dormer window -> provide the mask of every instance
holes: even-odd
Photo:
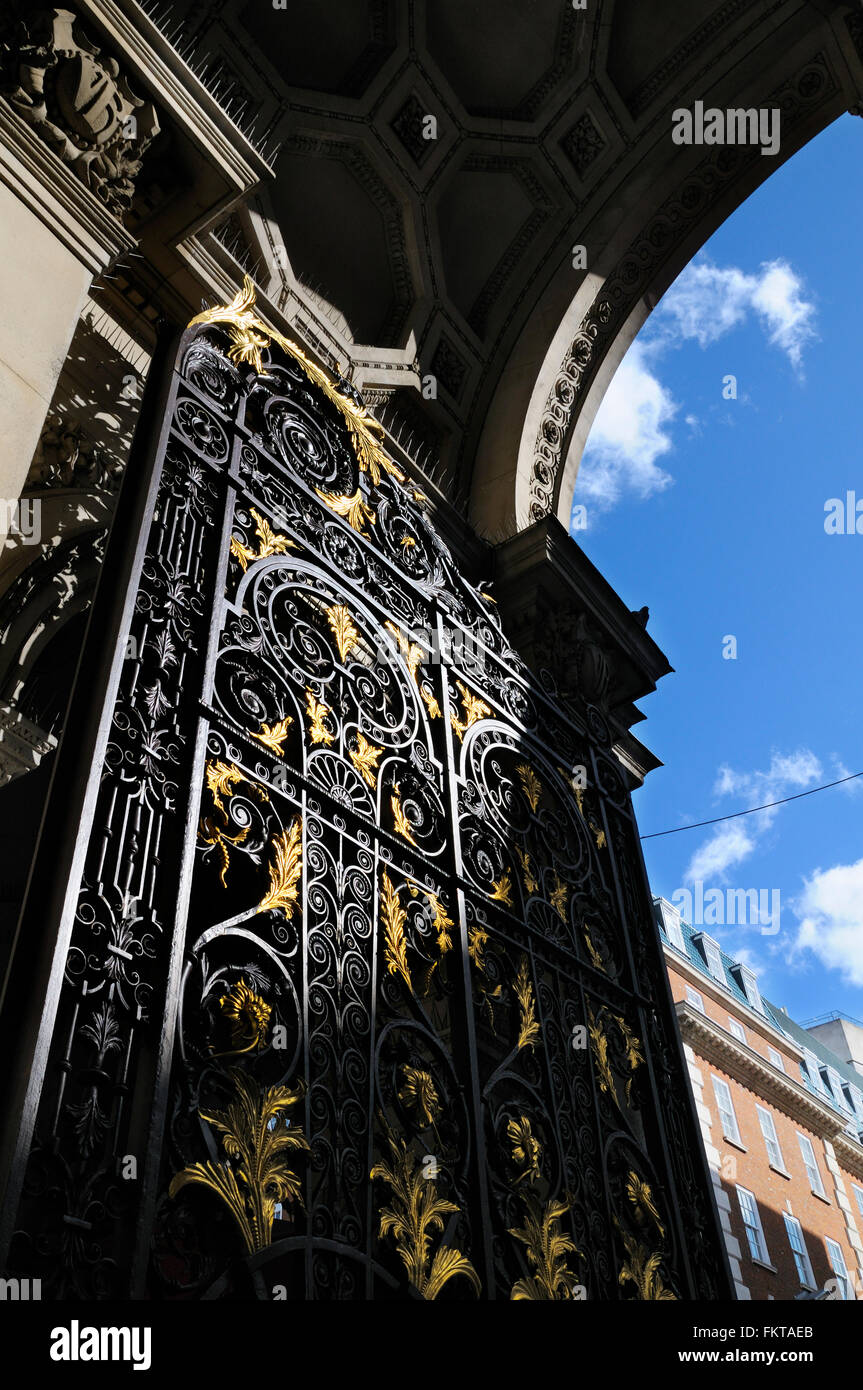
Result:
[[[663,930],[670,943],[678,950],[685,953],[685,946],[682,929],[682,919],[680,913],[669,903],[664,899],[660,899],[658,904]]]
[[[697,943],[703,953],[708,970],[712,977],[720,983],[725,984],[727,983],[721,956],[721,951],[718,943],[706,933],[701,932],[694,936],[693,940]]]
[[[754,973],[746,966],[740,963],[736,963],[731,968],[731,972],[744,994],[750,1006],[760,1013],[764,1013],[764,1008]]]

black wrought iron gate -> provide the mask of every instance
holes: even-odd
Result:
[[[359,398],[254,319],[250,286],[229,309],[206,314],[183,336],[158,453],[151,523],[119,682],[17,1224],[11,1268],[43,1279],[44,1296],[648,1299],[725,1296],[725,1273],[672,1024],[630,802],[598,710],[579,728],[509,647],[491,597],[469,586],[427,515],[426,501],[386,455]]]

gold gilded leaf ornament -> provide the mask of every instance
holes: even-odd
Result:
[[[472,725],[482,719],[492,717],[492,710],[488,705],[472,693],[461,681],[457,680],[456,684],[460,693],[464,710],[464,719],[460,719],[455,712],[451,710],[450,719],[453,730],[461,740]]]
[[[664,1236],[664,1228],[649,1185],[636,1171],[631,1170],[628,1175],[626,1193],[635,1210],[636,1216],[640,1223],[646,1223],[649,1216],[657,1228],[660,1236]]]
[[[246,984],[246,980],[242,979],[218,1000],[220,1009],[230,1025],[233,1051],[237,1053],[257,1050],[265,1040],[272,1008]]]
[[[398,893],[388,875],[385,871],[382,877],[382,889],[380,910],[381,920],[384,930],[384,952],[388,974],[400,975],[412,993],[413,989],[407,958],[407,945],[405,931],[407,916],[399,901]]]
[[[507,1136],[510,1142],[513,1162],[517,1168],[521,1170],[517,1182],[527,1179],[531,1183],[540,1177],[539,1163],[541,1155],[541,1146],[533,1135],[530,1120],[524,1115],[509,1120],[507,1128]]]
[[[521,764],[515,767],[521,781],[523,791],[533,813],[536,813],[542,792],[542,785],[540,779],[530,766],[526,764]]]
[[[271,842],[272,857],[269,865],[270,887],[258,907],[258,911],[279,910],[290,920],[296,906],[302,869],[302,833],[301,820],[298,816],[289,828]]]
[[[416,1110],[421,1118],[425,1127],[433,1127],[441,1112],[440,1100],[432,1077],[427,1071],[413,1068],[406,1064],[401,1067],[402,1086],[398,1093],[399,1100],[408,1109]]]
[[[528,1264],[532,1271],[529,1277],[517,1280],[512,1287],[510,1298],[515,1301],[565,1301],[574,1298],[574,1276],[567,1266],[566,1256],[572,1252],[583,1258],[572,1240],[561,1229],[560,1222],[570,1205],[570,1199],[542,1201],[536,1189],[541,1177],[540,1166],[541,1146],[534,1136],[528,1116],[520,1115],[508,1121],[507,1131],[513,1164],[521,1171],[515,1183],[526,1181],[528,1188],[520,1191],[525,1216],[523,1226],[509,1229],[509,1234],[525,1246]]]
[[[334,736],[327,728],[324,722],[330,715],[331,711],[325,704],[317,699],[312,690],[307,688],[307,713],[309,720],[309,736],[313,744],[322,744],[328,746],[334,742]]]
[[[212,759],[207,762],[205,770],[205,784],[212,797],[213,803],[224,824],[220,825],[214,817],[202,817],[199,828],[199,835],[204,844],[217,850],[220,863],[220,879],[223,886],[227,887],[226,876],[230,861],[230,850],[244,843],[250,832],[251,824],[244,825],[234,835],[228,834],[229,816],[223,798],[229,799],[240,784],[246,784],[251,792],[263,803],[270,801],[267,792],[248,777],[235,765]]]
[[[558,875],[554,875],[554,887],[550,896],[551,905],[557,914],[563,921],[567,921],[568,886],[560,879]]]
[[[528,896],[532,896],[538,893],[539,889],[539,885],[535,875],[530,855],[527,851],[522,850],[520,847],[516,847],[516,852],[519,858],[521,864],[525,889]]]
[[[571,1238],[564,1233],[560,1225],[561,1219],[569,1209],[569,1201],[553,1200],[543,1204],[535,1192],[529,1191],[523,1194],[525,1208],[523,1227],[510,1229],[509,1233],[526,1247],[527,1258],[533,1272],[530,1277],[517,1280],[511,1290],[511,1301],[563,1301],[573,1299],[572,1285],[573,1275],[566,1265],[566,1255],[570,1253],[580,1254]]]
[[[429,692],[419,678],[418,672],[424,658],[423,648],[417,643],[411,643],[405,636],[397,625],[388,620],[384,623],[386,628],[393,636],[400,652],[406,663],[410,676],[427,708],[430,718],[440,717],[441,713],[439,704],[434,695]]]
[[[651,1252],[632,1235],[621,1228],[618,1221],[617,1223],[626,1252],[627,1258],[619,1272],[618,1283],[623,1286],[630,1282],[634,1285],[637,1298],[642,1301],[677,1301],[675,1294],[664,1285],[660,1271],[663,1255],[661,1251]]]
[[[357,731],[355,735],[356,743],[356,749],[348,749],[350,758],[356,770],[373,791],[377,788],[377,762],[383,754],[384,750],[370,743],[361,732]]]
[[[623,1108],[615,1085],[609,1057],[609,1038],[602,1026],[601,1013],[595,1016],[588,1006],[588,1031],[598,1075],[600,1090],[607,1093],[622,1112]],[[622,1016],[618,1015],[608,1015],[619,1031],[624,1045],[625,1060],[630,1072],[623,1092],[628,1105],[632,1102],[632,1087],[637,1069],[645,1060],[640,1039],[636,1036]]]
[[[413,835],[411,826],[404,813],[398,787],[396,787],[394,793],[391,797],[391,805],[393,813],[396,831],[411,844],[417,846]]]
[[[364,530],[365,525],[375,525],[376,514],[373,508],[366,503],[359,488],[352,496],[327,493],[316,487],[316,492],[333,512],[347,521],[349,525],[361,535],[368,538],[368,533]]]
[[[514,989],[519,1005],[520,1019],[517,1049],[535,1045],[540,1035],[540,1028],[535,1016],[535,1001],[532,983],[530,979],[528,958],[525,954],[520,960],[514,985]]]
[[[432,1236],[444,1230],[444,1218],[459,1211],[458,1205],[438,1195],[435,1183],[416,1169],[416,1158],[403,1141],[387,1133],[391,1160],[377,1162],[370,1171],[372,1179],[381,1178],[392,1190],[391,1204],[380,1209],[379,1238],[391,1235],[395,1238],[397,1252],[406,1270],[409,1281],[423,1299],[433,1301],[449,1281],[456,1276],[466,1276],[479,1297],[482,1291],[480,1280],[469,1259],[455,1247],[441,1246],[431,1255]]]
[[[452,941],[449,933],[455,924],[449,916],[443,903],[433,894],[429,894],[428,899],[433,915],[433,926],[437,934],[437,942],[440,953],[444,954],[451,949]]]
[[[297,548],[295,542],[274,531],[267,520],[254,508],[250,508],[250,512],[256,523],[256,531],[259,538],[259,547],[257,553],[233,536],[230,542],[230,551],[235,557],[245,573],[249,564],[261,559],[285,553],[288,548]]]
[[[587,948],[591,961],[595,968],[607,974],[602,958],[592,939],[587,923],[583,921],[582,926],[582,931]]]
[[[249,736],[262,743],[280,758],[284,758],[284,749],[283,745],[293,721],[292,717],[288,716],[271,726],[262,722],[260,732],[248,731]]]
[[[301,1129],[289,1123],[284,1113],[301,1098],[301,1087],[293,1092],[281,1084],[261,1090],[255,1081],[236,1068],[231,1071],[232,1097],[225,1109],[198,1113],[220,1136],[227,1159],[221,1163],[208,1161],[192,1164],[175,1175],[168,1190],[172,1200],[186,1184],[202,1185],[224,1201],[238,1226],[248,1253],[255,1254],[270,1245],[276,1204],[296,1200],[302,1205],[300,1178],[288,1165],[287,1156],[292,1151],[309,1151],[309,1145]]]
[[[468,953],[470,958],[481,972],[485,970],[485,963],[483,955],[484,948],[489,938],[488,932],[478,924],[474,924],[469,928],[468,937]]]
[[[492,890],[489,895],[492,901],[499,901],[507,907],[512,907],[512,886],[510,870],[507,869],[499,880],[493,882],[492,886]]]
[[[327,609],[328,622],[336,641],[341,659],[344,662],[349,651],[357,644],[358,632],[352,621],[351,615],[346,605],[335,605]]]

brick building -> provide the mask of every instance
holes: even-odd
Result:
[[[655,903],[668,973],[738,1298],[787,1300],[805,1296],[863,1297],[863,1077],[853,1062],[860,1027],[836,1014],[805,1029],[761,996],[755,974],[742,963],[733,961],[707,932],[689,926],[671,904],[660,898]],[[841,1046],[838,1052],[825,1045],[825,1035]]]

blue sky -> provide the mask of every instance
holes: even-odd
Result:
[[[861,346],[863,187],[863,120],[845,115],[778,170],[714,235],[658,305],[618,370],[592,428],[573,499],[587,507],[588,526],[575,537],[632,609],[650,606],[649,631],[676,669],[641,706],[648,719],[634,730],[663,761],[634,799],[642,835],[728,814],[863,770],[860,709],[863,686],[863,534],[827,535],[824,503],[853,489],[863,502],[863,352]],[[667,897],[700,879],[705,887],[779,889],[781,897],[779,932],[765,933],[756,926],[707,926],[729,953],[757,968],[763,993],[801,1020],[837,1008],[863,1019],[863,778],[775,810],[643,843],[653,890]],[[737,659],[723,659],[724,638],[736,637]],[[723,398],[724,380],[736,376],[737,399]]]

